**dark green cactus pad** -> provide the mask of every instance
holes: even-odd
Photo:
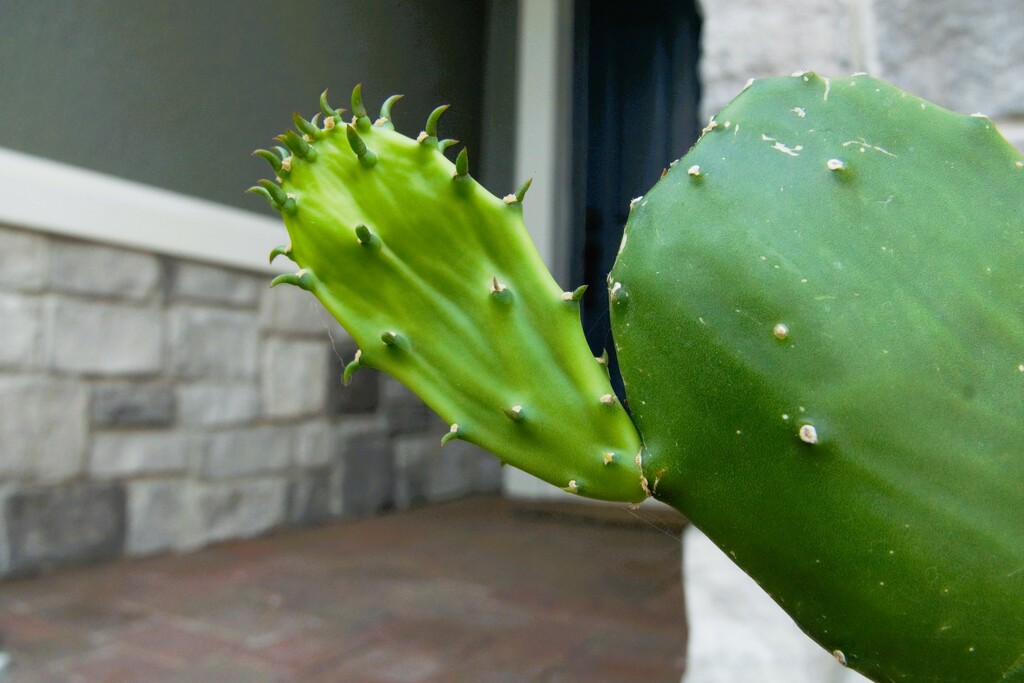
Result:
[[[323,124],[295,117],[297,129],[279,137],[288,148],[269,160],[279,182],[264,181],[254,189],[282,212],[292,242],[273,251],[272,257],[285,255],[298,265],[297,273],[280,276],[275,282],[297,285],[314,293],[359,344],[360,352],[344,371],[346,380],[363,365],[385,370],[410,387],[452,426],[442,440],[463,439],[486,448],[506,461],[570,492],[602,499],[637,501],[646,497],[638,464],[640,441],[628,416],[615,399],[603,364],[591,354],[580,328],[578,295],[563,291],[548,273],[522,222],[522,203],[528,185],[503,199],[494,196],[472,178],[468,153],[463,149],[453,165],[442,152],[455,141],[437,139],[438,123],[446,107],[437,108],[416,140],[395,132],[391,119],[392,97],[386,101],[377,122],[370,122],[359,87],[352,96],[353,119],[348,123],[321,97]]]
[[[843,662],[878,681],[1024,682],[1024,161],[984,117],[954,114],[865,75],[830,80],[808,73],[754,83],[715,118],[696,147],[632,208],[619,259],[610,277],[613,328],[633,416],[645,440],[644,469],[658,496],[680,509],[771,594],[808,634]]]

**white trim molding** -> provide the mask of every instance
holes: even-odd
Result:
[[[0,224],[126,247],[263,273],[278,273],[288,269],[281,258],[275,266],[268,265],[268,252],[277,244],[288,241],[281,220],[260,216],[235,208],[22,153],[0,147]]]

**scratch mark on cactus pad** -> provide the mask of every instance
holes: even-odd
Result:
[[[861,137],[860,138],[842,143],[842,147],[846,147],[852,145],[856,145],[860,147],[862,152],[866,149],[871,149],[894,158],[898,156],[881,147],[870,143],[865,138]]]
[[[765,134],[761,134],[761,140],[774,143],[772,148],[784,153],[795,158],[799,156],[799,152],[803,150],[802,145],[797,145],[792,148]]]

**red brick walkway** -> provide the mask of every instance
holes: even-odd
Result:
[[[493,497],[483,497],[254,541],[230,543],[190,555],[121,562],[0,584],[0,633],[15,662],[3,683],[74,681],[256,683],[275,681],[378,683],[678,682],[683,661],[684,622],[679,572],[678,519],[653,520],[659,526],[676,527],[663,533],[624,508],[582,512],[579,506],[524,506]]]

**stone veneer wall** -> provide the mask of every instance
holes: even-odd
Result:
[[[776,76],[807,69],[834,77],[865,71],[948,108],[964,113],[982,112],[992,118],[1008,140],[1024,150],[1024,2],[1013,0],[795,0],[783,3],[760,0],[703,0],[702,110],[709,117],[736,95],[750,77]]]
[[[53,237],[41,233],[0,227],[0,575],[29,573],[59,563],[196,548],[212,542],[255,535],[275,529],[364,515],[501,487],[498,460],[460,441],[439,449],[447,426],[394,380],[370,370],[359,371],[350,387],[341,387],[342,358],[351,359],[355,344],[310,296],[291,287],[268,288],[269,277],[169,257]]]

